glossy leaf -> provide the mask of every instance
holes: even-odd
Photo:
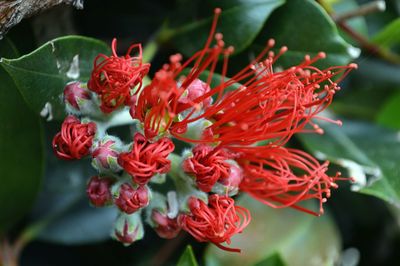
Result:
[[[286,46],[290,49],[279,59],[277,65],[288,67],[300,63],[306,54],[313,56],[322,51],[327,53],[327,58],[318,62],[316,65],[324,67],[335,65],[344,65],[348,63],[359,55],[359,50],[346,43],[339,34],[337,29],[334,23],[326,12],[315,1],[309,0],[293,0],[285,2],[286,4],[275,10],[267,21],[265,26],[254,46],[257,50],[261,50],[269,38],[275,38],[277,47]]]
[[[230,247],[241,248],[241,254],[236,254],[224,251],[213,245],[210,245],[206,252],[206,265],[224,265],[237,266],[250,265],[260,262],[269,256],[277,252],[282,255],[282,259],[290,265],[331,265],[339,258],[340,243],[339,234],[328,213],[320,217],[315,217],[305,213],[300,212],[290,208],[284,209],[273,209],[247,196],[243,196],[237,201],[237,205],[244,206],[250,210],[252,217],[251,222],[243,232],[233,237]]]
[[[397,94],[390,98],[384,105],[381,111],[378,113],[377,122],[382,125],[395,129],[400,129],[400,120],[398,116],[400,113],[400,95],[398,92]]]
[[[68,82],[75,80],[87,81],[89,77],[92,67],[94,58],[100,53],[109,54],[109,48],[103,42],[90,38],[78,36],[67,36],[52,40],[37,49],[31,53],[16,59],[2,59],[0,63],[11,76],[24,99],[36,114],[40,114],[47,102],[51,104],[53,117],[56,119],[62,119],[64,115],[64,105],[62,99],[62,93],[65,86]]]
[[[285,266],[286,264],[282,259],[280,254],[279,253],[275,253],[263,260],[255,264],[254,266]]]
[[[185,250],[179,259],[177,266],[197,266],[198,264],[194,255],[192,247],[190,245],[188,246],[187,246]]]
[[[30,111],[10,76],[9,76],[0,65],[0,99],[2,99],[0,106],[0,166],[2,173],[0,179],[0,234],[12,225],[19,219],[32,207],[32,203],[35,199],[41,183],[44,167],[42,135],[42,125],[39,117]],[[14,47],[8,39],[5,39],[0,42],[0,55],[11,57],[18,56]]]
[[[373,195],[396,205],[400,206],[400,171],[398,166],[400,163],[400,145],[398,133],[372,124],[352,121],[343,121],[343,127],[341,128],[331,124],[321,124],[325,131],[325,135],[305,134],[299,135],[300,139],[308,149],[321,159],[327,159],[346,168],[351,176],[356,179],[356,183],[352,187],[362,193]]]
[[[372,42],[386,48],[392,47],[390,46],[394,45],[399,45],[400,43],[400,18],[394,20],[386,26],[372,38]]]
[[[213,2],[213,5],[221,7],[223,11],[220,17],[218,24],[217,31],[223,33],[225,44],[235,46],[235,52],[239,52],[249,46],[263,27],[265,22],[273,10],[283,4],[285,0],[239,0],[229,1],[225,0],[221,1]],[[202,20],[187,24],[174,30],[171,37],[172,42],[178,47],[180,51],[189,56],[203,47],[210,30],[213,13],[210,8],[210,17]]]

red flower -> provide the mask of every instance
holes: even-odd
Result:
[[[330,197],[332,188],[337,188],[338,186],[335,182],[338,180],[350,180],[347,178],[341,178],[338,172],[335,177],[331,177],[326,174],[328,162],[321,164],[314,158],[305,152],[298,150],[279,147],[259,147],[235,148],[241,154],[239,159],[237,159],[244,171],[244,178],[240,186],[241,190],[248,193],[253,197],[262,202],[272,207],[277,208],[292,207],[315,215],[319,215],[323,213],[323,203]],[[315,198],[320,202],[319,214],[297,205],[299,202]]]
[[[177,218],[172,219],[167,216],[166,214],[154,209],[151,214],[151,218],[152,222],[156,225],[153,228],[156,232],[161,238],[170,239],[175,238],[181,230],[180,226],[178,224]]]
[[[206,192],[210,192],[215,183],[220,179],[223,180],[228,178],[230,174],[230,164],[226,162],[227,158],[227,154],[221,149],[214,149],[209,146],[201,144],[192,149],[193,156],[188,158],[183,161],[182,168],[186,173],[194,175],[196,183],[200,190]]]
[[[201,200],[193,197],[190,198],[188,203],[190,210],[190,214],[181,214],[179,217],[179,223],[184,230],[191,234],[194,238],[200,242],[212,242],[220,248],[229,251],[240,252],[240,249],[235,249],[223,246],[221,243],[225,243],[230,244],[230,239],[234,234],[239,233],[249,224],[251,218],[248,210],[242,207],[234,205],[234,201],[231,197],[214,194],[208,197],[208,205]]]
[[[97,176],[93,176],[90,180],[87,186],[87,190],[86,191],[89,199],[92,204],[97,207],[102,207],[111,202],[112,202],[112,197],[110,189],[111,184],[112,186],[113,180],[110,178],[102,178]]]
[[[57,133],[53,139],[52,143],[53,149],[57,157],[61,159],[69,160],[76,159],[80,159],[90,153],[90,149],[92,145],[93,139],[96,132],[96,124],[92,122],[86,124],[80,122],[80,120],[73,116],[67,116],[64,121],[61,128],[61,132]]]
[[[228,57],[233,51],[232,47],[225,48],[221,33],[214,34],[220,10],[216,8],[215,15],[208,39],[203,49],[196,53],[185,62],[181,64],[181,56],[177,55],[171,57],[170,64],[165,65],[155,76],[151,84],[144,89],[138,100],[135,112],[136,118],[143,122],[146,136],[151,138],[168,130],[175,137],[184,141],[198,143],[212,143],[249,145],[259,141],[268,140],[276,144],[285,144],[294,133],[303,131],[304,126],[313,118],[330,104],[335,93],[339,88],[337,84],[355,65],[331,67],[322,71],[311,65],[326,56],[322,52],[313,58],[306,56],[303,62],[286,70],[279,72],[274,72],[272,66],[279,57],[288,50],[284,46],[276,56],[270,49],[275,45],[274,39],[269,40],[264,50],[247,66],[231,78],[225,78],[228,65]],[[205,129],[202,140],[183,136],[190,124],[205,118],[214,123]],[[213,75],[221,55],[225,56],[222,62],[222,76],[220,83],[210,88]],[[205,71],[209,72],[204,84],[204,89],[191,93],[190,88],[196,88],[200,77]],[[209,103],[211,95],[216,98],[213,104]],[[211,42],[215,35],[216,45],[211,47]],[[187,74],[182,71],[190,66],[191,70]],[[342,74],[339,79],[333,80],[338,74]],[[322,132],[316,125],[315,132]],[[233,90],[238,84],[240,88]]]
[[[130,47],[124,57],[119,57],[116,53],[116,39],[113,39],[111,47],[112,49],[112,56],[107,56],[101,53],[94,59],[94,67],[88,84],[88,88],[99,95],[101,100],[101,110],[106,113],[109,113],[125,103],[130,98],[131,94],[137,94],[142,84],[142,80],[149,70],[151,64],[142,64],[142,49],[140,44],[135,44]],[[130,57],[131,51],[138,48],[139,55],[135,57]]]
[[[122,168],[132,176],[134,182],[140,185],[144,185],[156,174],[166,173],[170,170],[171,162],[167,159],[168,155],[175,149],[173,142],[167,138],[162,138],[153,143],[149,142],[141,133],[135,133],[131,152],[121,153],[118,158],[118,162]]]
[[[147,206],[149,203],[149,189],[145,186],[140,186],[134,189],[129,183],[125,183],[120,186],[118,193],[118,197],[114,199],[115,205],[122,211],[128,214],[131,214],[142,208]]]

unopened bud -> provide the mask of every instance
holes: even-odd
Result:
[[[112,201],[112,197],[110,188],[113,182],[113,179],[106,177],[102,178],[98,176],[92,176],[87,186],[87,190],[86,191],[91,204],[97,207],[102,207],[111,203]]]
[[[99,107],[98,109],[92,100],[92,97],[90,92],[87,88],[86,84],[79,82],[71,82],[66,85],[64,89],[64,100],[66,104],[67,112],[72,114],[81,115],[81,114],[86,115],[94,114],[99,112]]]
[[[118,162],[118,156],[121,151],[122,147],[122,142],[116,137],[107,136],[99,141],[93,149],[92,155],[93,159],[92,162],[92,166],[100,172],[111,172],[115,173],[120,171],[123,169],[119,166]]]
[[[172,219],[168,217],[166,213],[156,209],[153,209],[151,216],[152,223],[153,228],[156,232],[161,238],[170,239],[174,238],[177,236],[181,229],[177,221],[177,217],[176,217]]]
[[[230,173],[228,177],[219,179],[212,189],[212,192],[222,195],[227,195],[232,196],[237,194],[239,190],[239,186],[243,178],[243,171],[236,163],[232,163],[230,169]]]
[[[121,213],[118,217],[114,225],[114,229],[112,233],[112,237],[116,240],[121,242],[127,246],[138,240],[142,239],[144,235],[144,231],[143,224],[141,218],[140,213],[129,214]]]
[[[147,186],[137,186],[135,189],[132,185],[128,183],[123,183],[114,195],[114,202],[120,210],[128,214],[131,214],[142,208],[148,206],[150,199],[150,192]]]

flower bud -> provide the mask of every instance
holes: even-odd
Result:
[[[92,144],[96,131],[96,124],[92,122],[87,123],[83,123],[77,118],[73,116],[67,116],[62,125],[60,132],[55,135],[52,142],[53,149],[57,157],[67,160],[80,159],[85,156],[89,155]]]
[[[87,190],[86,191],[91,204],[97,207],[102,207],[112,202],[112,197],[110,188],[113,182],[114,181],[110,178],[106,177],[102,178],[98,176],[92,176],[87,186]]]
[[[118,156],[121,150],[122,144],[120,140],[115,137],[107,136],[98,142],[96,147],[93,150],[92,155],[93,159],[92,162],[92,166],[100,172],[111,172],[115,173],[123,169],[118,165]]]
[[[114,202],[120,210],[128,214],[131,214],[142,208],[148,206],[150,199],[150,192],[147,186],[140,186],[133,188],[131,184],[127,183],[123,183],[118,190],[114,195]]]
[[[121,213],[118,217],[114,225],[114,229],[111,236],[116,240],[121,242],[127,246],[138,240],[142,239],[144,235],[144,231],[143,224],[141,218],[140,213],[129,214]]]
[[[199,79],[195,79],[187,88],[185,91],[183,96],[179,99],[179,103],[191,103],[195,100],[202,96],[210,91],[210,86],[206,83],[202,81]],[[211,96],[209,96],[202,101],[203,107],[207,107],[211,104],[212,100]]]
[[[212,189],[212,192],[222,195],[227,195],[232,196],[237,194],[239,190],[239,186],[243,178],[243,171],[236,163],[232,163],[230,169],[230,173],[228,177],[222,178],[219,179]]]
[[[64,99],[66,106],[67,113],[71,113],[77,115],[97,115],[100,111],[99,109],[93,101],[92,96],[90,92],[87,88],[86,84],[77,81],[75,82],[71,82],[66,85],[64,89]]]
[[[175,238],[181,230],[180,226],[179,226],[177,221],[177,217],[173,218],[174,219],[169,218],[165,212],[155,209],[153,209],[151,215],[152,227],[161,238],[170,239]]]

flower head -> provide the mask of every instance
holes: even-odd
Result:
[[[97,56],[94,61],[94,67],[88,84],[88,88],[99,95],[101,102],[101,110],[106,113],[109,113],[125,103],[130,97],[130,96],[138,93],[142,83],[142,80],[149,70],[150,66],[151,65],[142,63],[142,49],[140,44],[133,44],[128,50],[125,56],[119,57],[116,52],[116,39],[113,39],[111,47],[112,49],[112,55],[108,56],[103,54]],[[134,49],[138,49],[140,55],[133,57],[129,56]]]
[[[92,145],[93,139],[96,132],[96,124],[92,122],[86,124],[80,122],[80,120],[73,116],[69,116],[65,118],[63,124],[62,122],[61,132],[57,133],[53,139],[52,143],[53,149],[57,157],[67,160],[80,159],[90,153],[90,149]]]
[[[190,213],[186,214],[181,214],[179,217],[179,224],[183,227],[181,228],[191,234],[194,238],[200,242],[211,242],[213,243],[222,249],[235,252],[240,252],[240,250],[223,246],[222,243],[230,244],[230,238],[234,235],[241,232],[250,223],[250,214],[248,210],[240,206],[236,206],[234,201],[231,197],[214,194],[209,196],[208,200],[208,204],[199,199],[192,197],[189,200]]]
[[[168,155],[174,150],[174,143],[168,138],[162,138],[157,141],[152,143],[141,134],[136,132],[133,142],[131,152],[121,153],[118,158],[118,162],[122,168],[132,176],[135,183],[142,185],[146,184],[155,174],[161,174],[169,171],[171,164],[170,160],[167,159]]]
[[[135,188],[128,183],[123,183],[119,188],[115,196],[114,202],[117,207],[122,211],[128,214],[131,214],[142,208],[148,206],[150,199],[150,195],[149,189],[145,186],[139,186]]]
[[[110,188],[114,181],[110,178],[95,176],[93,176],[88,183],[86,192],[91,203],[92,204],[97,207],[102,207],[112,202],[112,197]]]
[[[210,146],[202,144],[197,146],[192,150],[193,156],[189,157],[183,161],[182,167],[185,173],[194,175],[196,183],[200,190],[206,192],[210,192],[215,183],[220,179],[222,180],[228,178],[230,174],[230,164],[226,161],[228,158],[226,153],[221,149],[215,150]]]
[[[260,201],[272,207],[277,208],[292,207],[315,215],[319,215],[323,213],[323,204],[331,195],[331,189],[339,187],[335,182],[342,179],[347,180],[349,178],[341,178],[339,173],[335,176],[331,177],[326,174],[328,162],[321,164],[314,158],[308,154],[299,150],[280,147],[249,147],[236,149],[242,153],[238,160],[244,172],[244,178],[240,186],[240,189]],[[312,211],[299,206],[298,203],[311,199],[317,199],[321,205],[318,213]]]

